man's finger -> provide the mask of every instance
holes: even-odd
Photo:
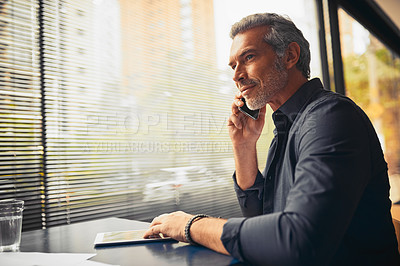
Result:
[[[160,233],[160,226],[158,225],[156,225],[151,227],[144,233],[143,238],[148,238],[154,235],[159,235]]]
[[[239,112],[238,106],[239,107],[240,107],[244,105],[244,102],[240,99],[235,98],[233,102],[232,103],[231,108],[231,112],[234,114],[238,114]]]
[[[164,214],[160,215],[154,218],[151,223],[150,226],[153,226],[161,223],[162,218],[166,216],[168,214]]]
[[[239,129],[243,128],[242,127],[242,123],[241,120],[238,115],[232,114],[228,120],[228,126],[234,126]]]

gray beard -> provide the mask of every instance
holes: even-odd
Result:
[[[253,98],[247,99],[246,97],[246,102],[250,110],[255,110],[264,107],[267,103],[271,101],[272,97],[274,96],[286,86],[288,82],[288,73],[279,66],[277,66],[272,73],[269,73],[266,77],[266,82],[264,86],[260,87],[257,95]]]

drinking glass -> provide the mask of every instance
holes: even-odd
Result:
[[[22,214],[24,207],[24,201],[20,200],[12,199],[7,199],[5,200],[0,200],[0,252],[8,252],[19,251],[20,241],[21,241],[22,221]]]

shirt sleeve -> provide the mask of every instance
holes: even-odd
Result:
[[[249,262],[256,265],[326,265],[333,257],[350,223],[365,188],[371,177],[370,145],[369,136],[371,130],[360,113],[355,106],[346,101],[329,101],[314,106],[296,132],[298,140],[298,158],[293,177],[293,185],[288,195],[286,206],[282,212],[267,214],[240,220],[230,219],[225,224],[221,239],[227,251],[240,260]]]
[[[233,174],[234,187],[239,203],[243,216],[250,217],[262,214],[262,200],[264,184],[264,178],[260,171],[258,171],[255,181],[252,187],[245,190],[242,190],[238,185],[236,179],[236,173]]]

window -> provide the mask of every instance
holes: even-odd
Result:
[[[299,27],[310,42],[312,51],[312,76],[320,76],[318,33],[316,18],[305,14],[316,14],[314,3],[307,1],[250,1],[243,10],[242,1],[204,0],[156,1],[104,0],[5,0],[0,5],[0,117],[1,141],[0,198],[19,198],[25,200],[24,226],[26,230],[113,216],[147,221],[162,213],[178,210],[227,217],[241,216],[231,178],[235,166],[226,125],[235,89],[231,78],[232,72],[227,67],[230,42],[228,35],[230,25],[248,14],[267,11],[288,14]],[[259,145],[260,169],[264,166],[273,125],[269,120]]]
[[[366,29],[341,8],[338,13],[341,45],[346,95],[353,99],[367,114],[371,120],[376,130],[382,146],[389,169],[389,179],[391,186],[390,196],[393,203],[400,201],[400,108],[400,58],[395,54],[376,38]]]
[[[40,227],[43,204],[44,181],[43,176],[43,150],[42,139],[43,135],[41,113],[41,97],[39,51],[39,31],[37,19],[38,13],[38,5],[31,2],[23,0],[19,1],[1,1],[0,6],[0,133],[1,164],[0,173],[0,199],[16,197],[25,200],[26,210],[24,214],[24,228],[28,229]]]

